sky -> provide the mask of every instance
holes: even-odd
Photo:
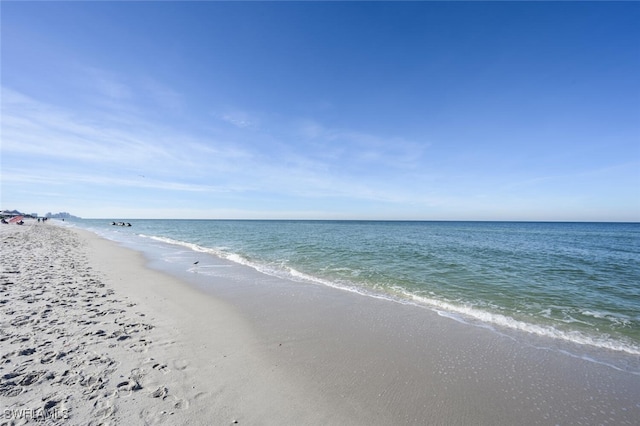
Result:
[[[640,221],[640,2],[7,2],[0,6],[1,166],[0,208],[40,214],[63,211],[86,218],[304,219],[616,221]]]

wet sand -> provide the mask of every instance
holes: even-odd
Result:
[[[640,376],[561,353],[556,349],[545,349],[545,342],[520,340],[443,317],[427,309],[380,300],[325,287],[286,282],[249,269],[227,268],[224,261],[210,257],[200,263],[221,267],[216,277],[168,266],[85,231],[29,222],[25,226],[9,225],[0,226],[0,394],[1,424],[24,424],[30,416],[56,424],[261,424],[355,425],[420,424],[484,425],[531,424],[635,424],[640,416]]]

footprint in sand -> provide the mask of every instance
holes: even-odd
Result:
[[[49,351],[50,352],[46,352],[40,360],[41,364],[48,364],[53,362],[58,359],[64,358],[67,354],[67,353],[63,351],[59,352]]]
[[[99,420],[104,420],[112,416],[116,412],[112,404],[111,400],[98,400],[94,405],[94,417],[101,419]],[[105,424],[102,422],[98,423],[92,422],[92,424]]]
[[[188,400],[176,398],[173,404],[173,407],[177,409],[188,409],[189,405],[189,404]]]
[[[182,371],[188,368],[189,364],[190,363],[186,360],[174,360],[173,364],[175,368],[176,369]]]
[[[142,380],[145,374],[142,370],[138,368],[134,368],[131,372],[128,380],[123,381],[117,385],[118,396],[128,396],[137,391],[143,389]]]
[[[140,383],[136,380],[127,380],[122,382],[117,385],[117,391],[118,397],[125,397],[129,396],[134,392],[141,390],[143,388]]]
[[[25,386],[29,386],[37,382],[40,378],[41,377],[47,373],[46,371],[36,371],[34,372],[30,372],[26,374],[25,375],[18,383],[18,385]]]
[[[10,382],[6,383],[0,384],[0,396],[9,397],[15,397],[21,394],[24,390],[24,388],[18,386],[13,382]]]
[[[168,393],[168,388],[163,386],[161,386],[153,392],[152,392],[150,396],[154,398],[160,398],[164,399],[167,397]]]
[[[158,371],[160,371],[164,373],[165,374],[169,373],[171,371],[167,366],[166,364],[157,363],[153,365],[152,368]]]
[[[80,383],[81,386],[87,387],[92,386],[97,383],[99,379],[94,376],[90,375],[88,376],[81,376]]]
[[[34,348],[29,348],[19,351],[18,355],[21,356],[26,356],[31,355],[36,352],[36,349]]]
[[[139,339],[139,341],[129,346],[129,348],[135,352],[141,353],[146,352],[148,351],[150,342],[145,339]]]
[[[200,392],[193,396],[193,398],[196,400],[197,400],[208,397],[209,395],[209,393],[207,392]]]

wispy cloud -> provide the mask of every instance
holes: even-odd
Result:
[[[92,92],[96,91],[103,96],[111,99],[120,100],[127,100],[133,97],[132,89],[120,79],[116,73],[92,67],[84,68],[85,76],[81,81],[89,83],[92,88]]]
[[[251,116],[248,112],[237,110],[230,110],[220,113],[214,113],[214,116],[221,120],[238,128],[242,129],[254,126],[257,124],[255,117],[251,117]]]
[[[99,119],[81,115],[52,107],[3,87],[3,113],[2,118],[3,140],[2,150],[6,153],[16,153],[44,157],[62,158],[101,163],[109,163],[127,165],[149,161],[149,159],[170,157],[170,153],[161,145],[144,140],[133,132],[120,130]]]
[[[425,145],[394,137],[386,138],[346,129],[332,129],[311,121],[291,127],[276,122],[271,126],[251,127],[252,120],[248,114],[236,113],[221,118],[232,123],[237,130],[227,135],[219,129],[209,133],[202,128],[184,129],[126,113],[119,114],[117,109],[71,110],[41,102],[5,87],[2,91],[3,99],[2,127],[3,131],[3,181],[14,185],[51,186],[73,192],[80,182],[85,187],[96,187],[104,197],[108,191],[116,191],[113,196],[122,199],[128,192],[159,191],[168,200],[181,194],[211,194],[211,201],[218,197],[245,197],[245,202],[256,194],[263,198],[273,196],[283,199],[314,200],[364,200],[371,203],[407,204],[429,206],[441,203],[443,199],[404,181],[406,174],[416,175],[417,166],[426,149]],[[368,168],[376,171],[375,176],[362,172]],[[135,195],[131,202],[141,202],[141,195]]]
[[[138,117],[130,118],[126,114],[116,116],[112,114],[72,112],[45,104],[7,88],[2,88],[3,110],[2,118],[3,140],[2,149],[5,154],[29,155],[35,158],[54,158],[75,161],[79,164],[92,163],[116,168],[138,169],[149,174],[155,170],[171,170],[192,169],[198,165],[209,168],[216,165],[223,165],[226,159],[232,158],[236,160],[244,155],[240,149],[212,140],[202,141],[182,132],[177,132],[161,124],[146,122]],[[202,154],[211,154],[212,161],[206,164]]]
[[[226,193],[245,190],[247,188],[225,186],[221,186],[191,183],[183,183],[152,178],[148,178],[143,175],[139,175],[127,177],[121,177],[106,175],[92,175],[85,173],[71,173],[63,171],[56,172],[54,180],[51,177],[50,170],[46,170],[47,173],[34,173],[29,169],[13,169],[8,172],[3,172],[2,177],[4,182],[28,183],[53,187],[81,183],[84,185],[96,185],[108,187],[128,187],[142,189],[156,189],[166,191],[179,191],[209,193]]]
[[[185,102],[184,97],[182,94],[168,86],[159,82],[159,81],[153,79],[147,78],[142,85],[147,95],[151,100],[154,103],[164,108],[174,110],[178,110],[184,107]]]
[[[349,129],[327,127],[314,120],[304,120],[297,124],[297,132],[301,137],[314,145],[316,150],[324,156],[330,156],[334,159],[348,157],[350,161],[365,164],[383,164],[385,168],[409,169],[417,167],[429,146],[430,142],[422,141],[410,141],[400,136],[382,136],[355,130]]]

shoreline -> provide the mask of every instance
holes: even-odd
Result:
[[[441,265],[430,259],[423,265],[401,264],[409,253],[402,249],[397,255],[401,261],[390,267],[384,266],[386,259],[379,257],[383,252],[371,253],[368,259],[362,258],[356,243],[354,258],[333,258],[332,253],[346,248],[342,243],[310,241],[309,259],[299,258],[299,254],[282,252],[277,244],[271,246],[275,254],[251,238],[250,232],[262,232],[262,226],[248,226],[242,221],[230,221],[222,226],[204,226],[185,224],[180,220],[139,221],[134,232],[121,231],[93,221],[82,223],[81,229],[89,229],[107,238],[144,253],[151,261],[160,256],[168,263],[180,263],[186,257],[196,260],[201,252],[232,261],[234,265],[224,265],[235,269],[247,266],[262,273],[298,283],[318,284],[375,298],[381,298],[426,308],[453,319],[482,327],[489,327],[517,338],[521,334],[538,336],[543,340],[550,338],[561,346],[577,345],[578,355],[595,356],[611,351],[634,357],[640,356],[640,342],[633,308],[634,292],[622,282],[620,288],[629,290],[623,298],[606,285],[594,289],[598,294],[581,301],[563,299],[568,295],[578,292],[586,293],[587,289],[577,286],[575,280],[585,280],[585,267],[578,258],[564,260],[576,263],[576,268],[564,270],[561,265],[545,265],[542,258],[537,259],[538,266],[519,260],[530,257],[522,252],[510,271],[498,266],[494,272],[480,274],[476,283],[467,280],[463,270],[467,267],[476,270],[489,260],[467,254],[468,260],[447,265],[451,273],[448,279],[454,284],[461,279],[462,285],[453,285],[452,290],[443,288]],[[624,277],[608,274],[625,269],[619,257],[614,263],[596,265],[595,283],[622,280],[633,282],[633,271]],[[573,284],[548,287],[551,298],[545,298],[539,306],[535,301],[550,284],[550,271],[557,267],[563,276],[553,278],[559,282],[566,280]],[[190,262],[182,262],[182,268],[192,273],[217,275],[219,268],[204,264],[194,267]],[[274,233],[283,232],[296,247],[303,242],[300,238],[316,238],[312,235],[293,236],[290,222],[280,221],[285,228]],[[624,370],[640,375],[640,363],[634,359],[627,363],[623,359],[619,366]],[[495,242],[503,248],[496,258],[508,255],[508,247],[514,244],[507,239]],[[503,294],[505,276],[510,276],[516,283]],[[401,238],[397,232],[381,232],[380,239]],[[309,232],[308,221],[299,221],[302,233]],[[208,229],[216,229],[217,240],[209,240]],[[265,243],[278,226],[268,226]],[[198,229],[205,234],[200,239],[188,233]],[[608,230],[588,228],[581,232],[602,233]],[[359,278],[368,274],[366,262],[371,262],[372,277]],[[402,276],[403,283],[394,286],[394,276]],[[541,278],[532,278],[539,268],[544,271]],[[511,275],[519,267],[530,272]],[[552,238],[558,238],[558,234],[546,228]],[[472,235],[478,236],[478,229],[469,229]],[[530,278],[534,287],[523,285]],[[423,250],[430,252],[434,249],[433,244]],[[518,228],[517,233],[533,231]],[[607,306],[610,297],[615,307]],[[332,232],[340,231],[325,224]],[[365,235],[372,229],[361,229]],[[503,282],[503,289],[494,282]],[[405,277],[404,268],[411,270]],[[167,250],[155,250],[162,245]],[[618,227],[610,231],[622,232]],[[439,258],[446,263],[446,255]],[[533,288],[535,294],[527,293]],[[628,269],[637,269],[630,264]]]
[[[640,378],[608,367],[540,348],[526,347],[508,337],[442,317],[426,309],[364,297],[339,290],[310,285],[292,286],[282,279],[268,277],[247,268],[242,274],[211,278],[174,269],[85,230],[63,228],[53,224],[27,225],[20,230],[2,231],[2,298],[3,324],[18,319],[39,322],[7,327],[12,338],[2,335],[0,376],[5,377],[0,392],[1,409],[46,407],[68,410],[70,424],[110,421],[117,423],[238,424],[557,424],[600,423],[633,424],[640,415]],[[60,320],[75,318],[77,323],[54,324],[63,331],[57,342],[44,329],[54,311]],[[58,382],[66,369],[82,377],[96,377],[93,387]],[[67,304],[59,311],[49,292],[63,293],[71,281],[77,294],[60,299]],[[116,362],[110,368],[94,369],[91,358],[97,356]],[[69,341],[84,343],[83,348],[57,358]],[[3,263],[19,248],[34,256]],[[52,268],[42,257],[54,250],[61,252]],[[44,353],[58,354],[51,363],[42,363]],[[29,303],[23,296],[27,290],[39,298]],[[36,325],[30,335],[19,331],[20,327]],[[8,389],[23,388],[19,395],[7,396]],[[101,315],[92,318],[89,309],[96,309]],[[22,382],[33,371],[41,375]],[[55,244],[43,234],[56,234]],[[36,349],[31,355],[18,355],[31,349]],[[8,304],[15,312],[8,316]]]

